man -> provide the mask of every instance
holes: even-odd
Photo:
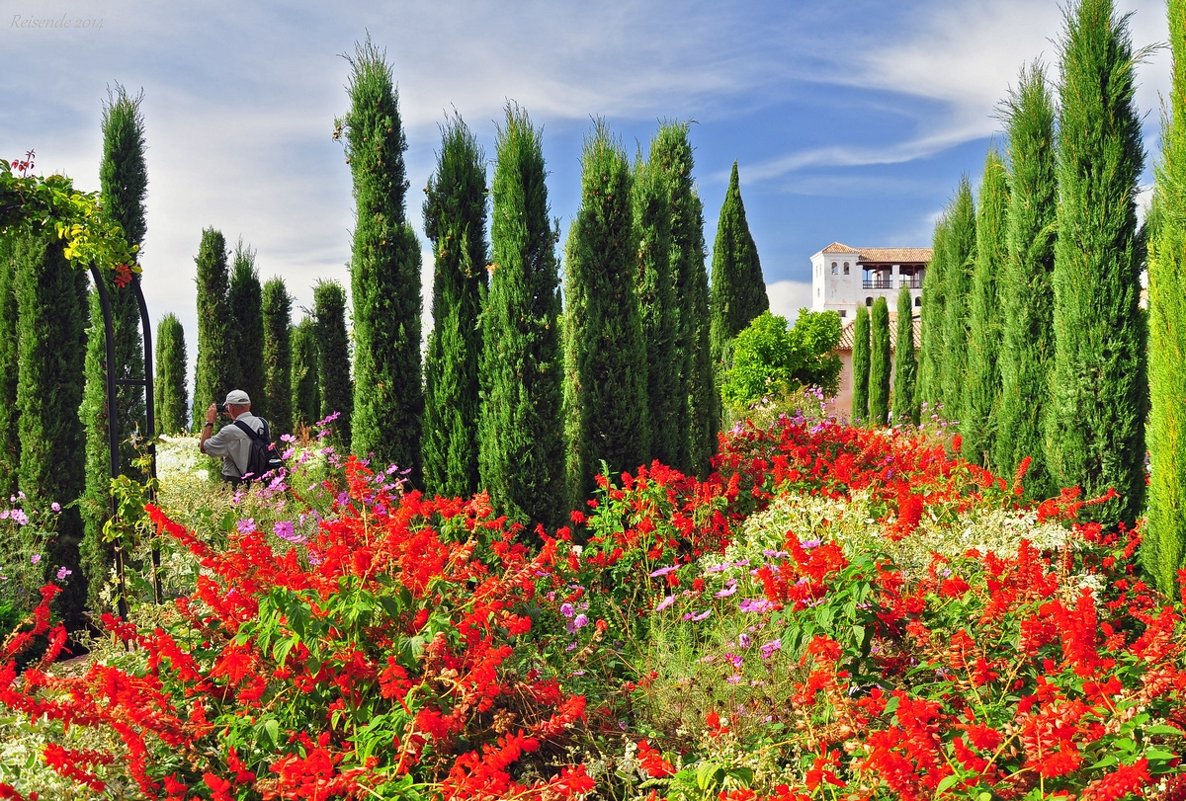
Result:
[[[206,413],[206,421],[202,429],[199,444],[200,451],[204,454],[223,458],[221,473],[223,480],[236,487],[243,483],[243,475],[249,462],[251,449],[251,438],[235,424],[225,426],[216,434],[211,435],[220,406],[212,402]],[[258,433],[262,433],[265,424],[263,419],[251,413],[251,401],[246,392],[236,389],[228,393],[223,405],[225,414],[233,421],[241,421]]]

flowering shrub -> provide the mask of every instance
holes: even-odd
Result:
[[[826,420],[784,419],[776,428],[742,428],[724,438],[714,474],[701,481],[657,464],[599,482],[599,490],[568,528],[527,539],[479,497],[466,501],[401,494],[398,480],[353,460],[329,469],[315,492],[275,495],[277,516],[242,513],[214,546],[153,507],[155,525],[187,548],[201,564],[194,588],[150,625],[107,619],[110,636],[130,646],[69,679],[39,664],[20,675],[11,663],[0,674],[0,702],[27,717],[102,734],[83,743],[64,735],[43,750],[46,763],[89,788],[159,799],[560,798],[587,795],[655,801],[801,801],[805,799],[1186,799],[1181,760],[1186,744],[1186,640],[1181,599],[1161,597],[1143,582],[1132,561],[1139,532],[1085,521],[1098,506],[1071,490],[1034,506],[1022,505],[1024,469],[1008,481],[954,459],[943,443],[906,431],[851,429]],[[42,604],[30,630],[7,645],[12,655],[37,633],[61,643]],[[300,497],[320,503],[315,530],[297,526]],[[37,787],[0,785],[0,797],[27,797]]]

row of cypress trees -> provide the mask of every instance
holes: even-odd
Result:
[[[1102,513],[1131,524],[1141,511],[1144,497],[1145,353],[1145,323],[1138,306],[1143,255],[1136,217],[1137,180],[1143,163],[1139,118],[1133,106],[1135,53],[1128,32],[1128,19],[1115,14],[1111,0],[1082,0],[1066,13],[1057,109],[1040,64],[1027,65],[1005,107],[1008,136],[1008,162],[995,151],[989,151],[976,205],[966,176],[935,230],[933,258],[923,293],[923,335],[919,382],[919,398],[958,426],[964,457],[1009,474],[1026,455],[1033,458],[1026,484],[1033,495],[1046,496],[1060,486],[1078,486],[1092,496],[1114,487],[1120,494]]]

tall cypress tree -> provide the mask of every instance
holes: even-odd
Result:
[[[434,248],[433,329],[429,336],[425,361],[425,405],[422,438],[424,484],[432,492],[448,496],[468,497],[478,489],[478,438],[474,421],[478,418],[480,402],[478,367],[482,346],[480,323],[481,301],[486,289],[486,189],[485,154],[460,116],[453,116],[444,127],[436,171],[429,182],[423,209],[426,232]]]
[[[354,395],[350,373],[350,349],[346,323],[346,292],[337,281],[321,280],[314,287],[314,331],[317,344],[317,371],[321,417],[325,418],[336,412],[341,416],[331,424],[333,441],[339,448],[348,447],[351,440],[352,403]]]
[[[891,355],[888,304],[884,297],[878,297],[874,302],[870,321],[871,335],[871,346],[869,360],[869,423],[875,426],[885,426],[888,420],[891,373]]]
[[[157,327],[155,360],[156,371],[154,385],[154,416],[158,433],[171,435],[187,430],[189,408],[186,378],[187,355],[183,327],[176,315],[169,313],[161,319]]]
[[[264,373],[264,334],[261,286],[255,264],[255,251],[240,240],[235,249],[228,291],[228,304],[230,311],[229,335],[231,342],[231,360],[227,378],[226,391],[236,388],[244,390],[252,401],[253,409],[263,413],[260,403],[263,397]]]
[[[564,341],[565,372],[564,395],[567,482],[570,508],[578,508],[594,489],[594,478],[603,461],[610,472],[632,470],[645,462],[649,446],[649,418],[646,400],[647,378],[646,352],[633,282],[636,267],[629,162],[602,121],[586,141],[582,161],[582,198],[577,214],[571,225],[566,254]]]
[[[950,226],[946,233],[943,275],[943,340],[939,363],[939,374],[946,420],[956,419],[963,409],[964,384],[966,377],[969,322],[968,309],[968,297],[971,287],[971,274],[975,256],[975,209],[969,180],[964,175],[950,207],[948,219]]]
[[[686,434],[676,466],[686,472],[700,474],[707,469],[709,457],[715,452],[716,436],[720,418],[720,400],[713,374],[709,337],[709,298],[703,227],[703,208],[692,178],[694,163],[688,123],[663,124],[652,143],[650,154],[651,164],[668,176],[670,192],[669,209],[671,216],[671,246],[677,338],[682,355],[679,359],[681,391],[687,409],[680,412],[679,429]]]
[[[498,133],[492,191],[492,277],[482,317],[483,347],[479,370],[483,401],[479,415],[479,469],[481,482],[497,508],[510,515],[553,525],[564,519],[563,451],[561,351],[557,323],[561,306],[555,245],[557,235],[550,223],[541,136],[523,109],[512,105],[507,107],[505,123]]]
[[[936,223],[932,243],[932,257],[926,269],[921,298],[921,320],[918,385],[917,392],[921,416],[921,407],[925,404],[929,416],[944,404],[941,377],[941,361],[944,350],[943,341],[943,326],[945,302],[945,282],[950,223],[946,210]]]
[[[640,325],[646,350],[647,392],[650,422],[650,457],[668,465],[676,465],[681,451],[680,442],[686,440],[683,429],[678,428],[682,403],[679,359],[682,352],[676,339],[676,316],[672,268],[670,195],[670,177],[651,163],[644,162],[640,154],[636,162],[632,184],[634,235],[637,248],[637,265],[635,275],[635,291],[639,307]]]
[[[291,340],[292,361],[291,372],[291,379],[293,426],[293,433],[297,433],[303,427],[310,427],[320,419],[320,395],[318,373],[318,346],[314,320],[309,317],[303,317],[300,323],[292,327]]]
[[[1006,259],[1006,223],[1009,193],[1005,166],[998,152],[993,148],[987,155],[976,219],[976,247],[969,305],[969,325],[967,371],[959,429],[963,438],[962,452],[969,460],[989,467],[997,434],[996,415],[1000,405],[1001,375],[998,360],[1003,335],[999,307],[998,278]]]
[[[421,382],[421,248],[405,214],[406,174],[403,156],[407,146],[398,107],[398,96],[386,56],[367,39],[349,60],[353,72],[348,88],[352,108],[340,122],[346,144],[346,158],[350,165],[357,214],[350,262],[355,368],[351,450],[360,455],[373,454],[381,465],[394,464],[411,469],[412,482],[420,484],[421,426],[424,404]]]
[[[192,418],[195,432],[201,425],[210,402],[221,402],[225,393],[234,387],[228,385],[233,355],[229,333],[231,318],[228,296],[229,278],[226,241],[221,232],[208,227],[203,232],[198,254],[196,258],[197,349]]]
[[[115,285],[112,272],[104,269],[101,276],[111,308],[115,365],[106,363],[106,333],[97,289],[90,296],[90,325],[84,363],[85,376],[83,400],[78,410],[85,432],[85,491],[80,502],[85,531],[81,554],[90,581],[92,606],[97,606],[98,594],[114,560],[114,549],[102,543],[102,529],[111,512],[109,426],[115,425],[121,444],[119,457],[121,474],[136,475],[132,462],[137,454],[132,444],[133,433],[143,433],[146,425],[145,389],[132,385],[117,385],[115,419],[107,405],[107,372],[114,369],[117,381],[144,379],[144,360],[139,309],[133,290]],[[143,95],[132,97],[118,83],[104,106],[101,124],[104,142],[100,173],[100,200],[113,219],[121,225],[129,243],[138,248],[146,235],[145,201],[147,186],[144,128],[140,107]]]
[[[17,406],[18,366],[18,312],[14,281],[16,268],[15,255],[16,239],[11,232],[0,231],[0,497],[7,497],[17,492],[20,455]]]
[[[1186,204],[1183,200],[1186,194],[1186,0],[1169,0],[1169,26],[1173,59],[1171,105],[1163,136],[1163,159],[1157,174],[1156,196],[1157,222],[1149,239],[1148,264],[1149,330],[1149,383],[1151,404],[1148,431],[1151,463],[1147,531],[1141,546],[1141,560],[1162,591],[1172,595],[1177,583],[1177,572],[1186,560],[1186,453],[1181,445],[1186,442],[1186,412],[1180,399],[1186,383]]]
[[[282,278],[276,277],[267,281],[262,288],[263,358],[263,383],[261,399],[257,407],[269,422],[274,438],[293,431],[292,390],[291,309],[292,301]]]
[[[55,604],[69,630],[83,627],[89,577],[82,567],[80,548],[84,531],[80,508],[73,503],[85,489],[84,463],[76,457],[84,446],[85,435],[78,411],[82,399],[86,333],[86,274],[67,263],[61,242],[49,231],[20,237],[15,244],[16,275],[15,280],[19,319],[17,408],[20,445],[19,485],[28,497],[43,508],[56,501],[63,508],[53,517],[55,530],[47,545],[45,563],[48,581],[61,566],[74,572]]]
[[[871,352],[870,319],[868,308],[862,305],[857,308],[853,331],[852,365],[853,375],[851,418],[854,424],[865,424],[869,419],[869,389]]]
[[[1145,484],[1144,424],[1147,410],[1147,394],[1144,327],[1139,306],[1141,260],[1134,199],[1143,162],[1140,120],[1133,103],[1135,86],[1134,57],[1126,17],[1116,17],[1111,0],[1082,0],[1068,12],[1062,50],[1057,170],[1060,199],[1053,275],[1055,347],[1048,434],[1050,467],[1063,486],[1081,486],[1086,494],[1097,495],[1115,487],[1121,498],[1098,511],[1104,518],[1134,522],[1142,509]]]
[[[1007,251],[1000,278],[1000,312],[1004,322],[999,362],[1001,374],[1001,405],[997,421],[999,431],[1008,433],[995,439],[994,464],[997,473],[1010,474],[1027,455],[1032,458],[1024,483],[1030,498],[1048,497],[1055,492],[1046,460],[1043,422],[1049,402],[1049,382],[1054,350],[1052,273],[1054,261],[1055,223],[1058,202],[1054,141],[1055,108],[1041,65],[1035,64],[1023,70],[1017,88],[1006,101],[1010,187],[1005,239]]]
[[[919,425],[919,408],[917,388],[918,364],[914,339],[913,308],[912,296],[908,286],[903,285],[900,290],[897,302],[896,345],[894,353],[892,420],[895,425]]]
[[[729,342],[756,317],[769,309],[769,302],[756,246],[748,225],[739,186],[738,164],[734,161],[729,184],[721,209],[713,251],[710,306],[711,310],[710,343],[713,364],[718,372],[723,368]]]

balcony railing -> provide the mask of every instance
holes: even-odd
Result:
[[[918,289],[922,288],[923,282],[923,276],[901,276],[899,287],[908,287],[914,289]]]
[[[862,281],[862,289],[892,289],[893,287],[892,280],[889,278],[864,278]]]

